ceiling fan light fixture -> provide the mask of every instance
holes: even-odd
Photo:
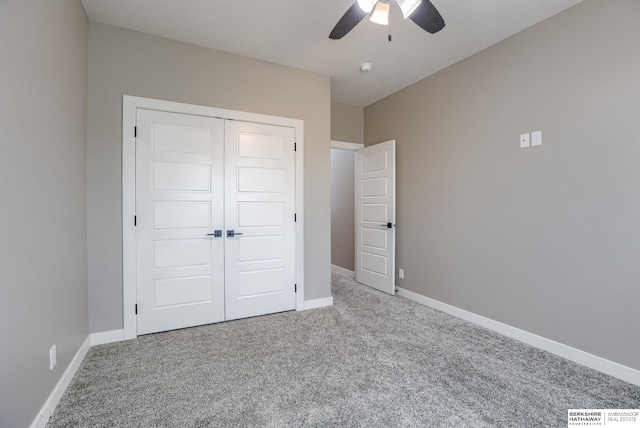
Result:
[[[405,18],[409,17],[414,23],[429,33],[434,34],[442,30],[445,26],[444,20],[439,12],[430,0],[352,0],[354,2],[338,21],[330,33],[329,38],[333,40],[341,39],[347,34],[367,16],[373,8],[369,21],[383,25],[389,25],[389,19],[390,3],[394,1],[398,4],[402,11]],[[391,41],[391,35],[389,31],[389,41]]]
[[[369,13],[373,10],[375,4],[376,4],[377,0],[357,0],[357,3],[360,8],[363,12],[368,14]]]
[[[389,21],[388,19],[390,7],[389,3],[385,2],[379,1],[376,5],[374,10],[369,20],[374,23],[382,25],[389,25]]]
[[[399,6],[402,11],[404,19],[408,18],[416,9],[420,4],[422,0],[397,0],[397,2]]]

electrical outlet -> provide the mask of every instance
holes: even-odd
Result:
[[[50,348],[49,352],[50,364],[50,370],[53,370],[57,363],[56,349],[56,345],[54,345]]]
[[[400,279],[404,279],[404,269],[400,268],[399,270],[399,274],[398,274]]]
[[[525,148],[530,146],[530,133],[520,134],[520,148]]]

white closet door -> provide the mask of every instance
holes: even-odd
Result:
[[[215,229],[223,229],[223,181],[224,161],[223,157],[224,121],[212,118],[138,109],[137,114],[136,164],[136,192],[137,298],[138,309],[137,334],[143,334],[217,322],[224,320],[224,238],[211,236]]]
[[[295,281],[294,166],[294,128],[230,121],[225,121],[225,214],[226,316],[228,320],[284,311],[295,309]]]
[[[395,291],[395,140],[385,142],[366,147],[356,151],[356,244],[356,280],[384,292],[394,295]]]

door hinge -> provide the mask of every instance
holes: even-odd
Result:
[[[297,293],[297,284],[294,284],[294,292]]]
[[[137,216],[134,216],[134,226],[137,226]]]
[[[138,137],[137,136],[137,126],[135,126],[134,129],[134,138]]]
[[[297,222],[297,213],[294,213],[294,222]]]
[[[135,304],[135,315],[139,314],[138,313],[138,304]]]
[[[298,143],[294,142],[294,152],[297,151],[297,144]]]

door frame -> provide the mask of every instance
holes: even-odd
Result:
[[[343,142],[344,141],[331,140],[331,149],[343,150],[348,151],[352,151],[354,152],[361,148],[365,148],[365,145],[361,143]]]
[[[295,159],[295,205],[297,217],[295,230],[296,234],[296,246],[295,277],[297,286],[296,301],[296,310],[305,310],[304,299],[304,189],[303,183],[304,124],[302,120],[188,104],[154,99],[123,95],[122,115],[122,217],[123,271],[123,327],[125,340],[137,337],[137,323],[135,311],[137,286],[136,281],[136,237],[134,221],[135,211],[135,131],[137,109],[144,109],[225,119],[287,127],[294,129],[296,146]]]

